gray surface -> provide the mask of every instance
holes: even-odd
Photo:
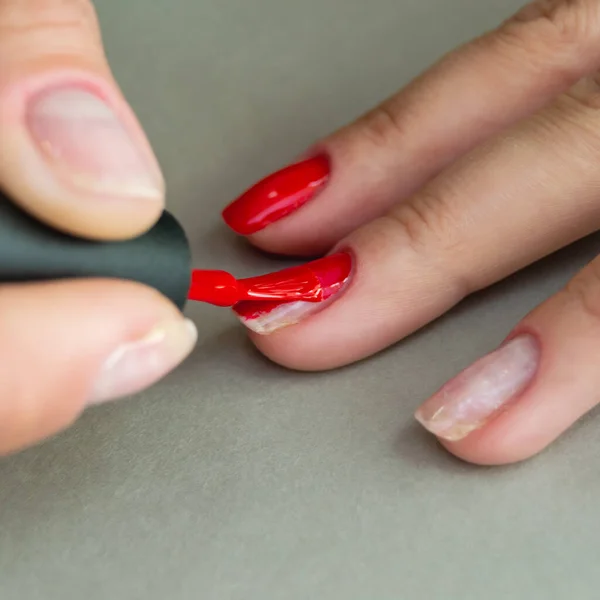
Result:
[[[201,329],[198,351],[177,373],[140,398],[90,412],[75,428],[47,444],[0,463],[0,596],[1,600],[76,599],[212,600],[331,599],[335,600],[596,598],[600,443],[592,417],[586,420],[536,460],[507,469],[472,468],[447,456],[413,424],[411,414],[416,405],[459,368],[499,341],[518,318],[549,294],[591,256],[599,238],[585,242],[473,300],[408,341],[371,360],[334,373],[316,375],[289,373],[265,361],[252,349],[226,312],[198,306],[189,311]],[[249,183],[303,149],[313,139],[348,120],[394,90],[448,48],[497,22],[518,5],[514,0],[310,0],[103,0],[98,6],[115,71],[154,141],[169,180],[171,207],[184,218],[193,241],[196,263],[250,273],[268,269],[272,262],[235,242],[219,223],[219,209]]]

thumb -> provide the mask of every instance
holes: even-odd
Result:
[[[81,280],[33,284],[6,285],[0,288],[0,421],[0,455],[10,453],[48,437],[70,425],[87,406],[115,400],[138,392],[155,383],[178,365],[191,352],[196,340],[195,328],[172,304],[153,290],[132,282],[95,280]]]
[[[87,0],[3,0],[0,4],[0,169],[0,186],[30,213],[57,228],[74,234],[101,239],[121,239],[139,234],[153,225],[163,209],[164,187],[159,167],[141,127],[119,91],[107,65],[93,8]]]

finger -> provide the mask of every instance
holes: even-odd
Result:
[[[417,418],[430,431],[439,437],[450,451],[468,461],[485,464],[510,463],[528,458],[542,450],[600,401],[600,372],[598,359],[600,348],[600,257],[573,279],[563,290],[536,309],[518,325],[505,344],[467,369],[447,384],[417,411]]]
[[[397,95],[354,123],[320,142],[310,151],[317,156],[309,161],[289,167],[269,177],[243,195],[223,212],[228,225],[261,248],[279,253],[308,255],[323,252],[359,226],[383,214],[395,203],[408,197],[454,160],[500,130],[536,111],[600,65],[600,4],[595,0],[540,0],[491,32],[452,53]]]
[[[305,303],[298,307],[291,322],[288,308],[269,313],[269,328],[265,331],[259,319],[244,319],[245,324],[258,333],[277,332],[270,336],[253,336],[258,347],[277,362],[299,369],[324,369],[349,363],[381,350],[438,317],[469,294],[483,288],[559,248],[594,231],[600,222],[600,205],[598,201],[600,146],[600,90],[591,84],[556,102],[553,106],[461,159],[408,201],[344,239],[337,248],[349,248],[354,257],[353,273],[344,293],[335,294],[324,311],[310,315],[319,305]],[[297,327],[280,328],[306,318]]]
[[[3,0],[0,4],[0,186],[29,212],[59,229],[91,238],[121,239],[141,233],[157,220],[163,208],[164,188],[159,168],[144,134],[111,75],[103,52],[97,23],[91,4],[86,0]]]
[[[11,452],[36,442],[68,426],[87,405],[104,402],[139,391],[158,380],[185,358],[195,342],[195,330],[169,302],[153,290],[129,282],[82,281],[4,286],[0,289],[0,445],[0,454]]]

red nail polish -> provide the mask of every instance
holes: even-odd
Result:
[[[276,304],[295,302],[316,303],[324,301],[334,294],[347,278],[351,269],[351,259],[349,255],[340,253],[303,265],[255,277],[238,280],[231,274],[225,271],[196,269],[192,271],[188,298],[195,301],[204,302],[223,307],[231,307],[242,302],[272,302]]]
[[[242,301],[234,306],[234,311],[247,323],[255,319],[259,319],[281,307],[286,311],[286,319],[289,319],[289,312],[286,307],[299,302],[307,308],[297,311],[297,315],[307,315],[318,308],[308,308],[312,304],[317,304],[329,299],[342,289],[349,277],[352,269],[352,257],[347,253],[339,253],[306,264],[250,279],[239,281],[240,285],[244,286],[249,297],[252,291],[274,295],[279,294],[286,301]],[[271,326],[278,325],[273,318]]]
[[[242,292],[234,276],[224,271],[214,270],[192,270],[190,289],[188,293],[189,299],[196,301],[209,303],[217,306],[226,307],[230,307],[237,303],[242,296]]]
[[[283,302],[301,301],[308,302],[322,302],[335,293],[349,275],[351,267],[351,259],[347,252],[329,256],[310,263],[286,269],[281,271],[239,281],[238,284],[243,291],[245,300],[279,300]]]
[[[327,184],[330,174],[330,166],[328,158],[324,156],[318,156],[287,167],[267,177],[252,187],[225,209],[222,214],[224,220],[229,227],[239,234],[248,235],[256,232],[291,213],[311,199]]]

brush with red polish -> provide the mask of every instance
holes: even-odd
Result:
[[[183,310],[188,299],[225,307],[247,302],[250,308],[256,303],[277,304],[301,301],[317,303],[326,300],[338,289],[349,275],[352,259],[346,254],[336,254],[307,264],[252,278],[238,279],[225,271],[205,270],[192,270],[190,247],[183,228],[171,214],[165,211],[154,227],[144,234],[132,240],[107,242],[85,240],[58,231],[38,221],[20,209],[0,192],[0,282],[19,282],[98,277],[132,280],[155,288]]]
[[[317,303],[328,299],[334,292],[337,283],[342,283],[347,277],[350,271],[350,257],[346,254],[335,254],[307,264],[251,278],[239,279],[224,271],[206,270],[193,270],[188,299],[224,307],[231,307],[241,302],[292,302],[299,301]]]

